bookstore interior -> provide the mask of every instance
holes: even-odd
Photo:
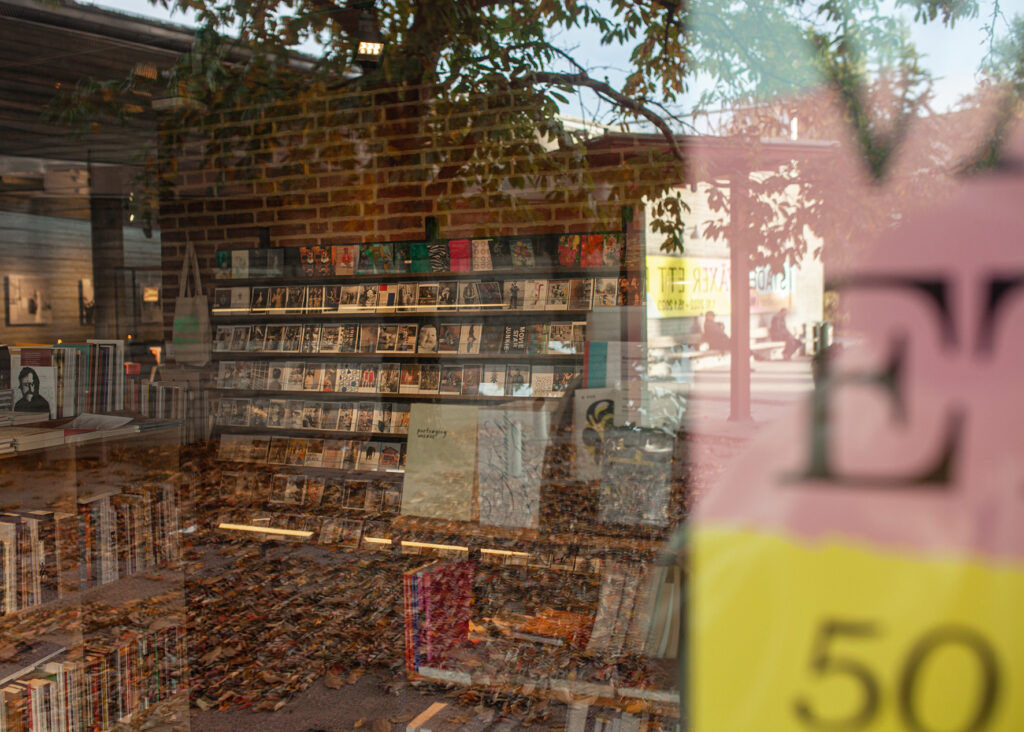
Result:
[[[428,228],[425,240],[215,248],[199,257],[191,243],[168,266],[167,249],[125,221],[122,246],[143,263],[106,282],[96,251],[65,267],[66,283],[13,265],[23,253],[5,244],[5,315],[0,362],[0,477],[4,490],[0,524],[1,730],[102,730],[125,724],[198,730],[197,713],[279,710],[320,682],[335,690],[366,672],[431,690],[464,689],[473,705],[438,695],[408,729],[447,729],[513,714],[543,724],[557,702],[568,714],[603,714],[607,729],[672,728],[678,719],[683,565],[665,546],[687,510],[681,469],[683,392],[648,384],[644,337],[644,233],[624,224],[622,230],[445,239]],[[3,212],[11,232],[42,226],[61,242],[90,236],[90,223]]]

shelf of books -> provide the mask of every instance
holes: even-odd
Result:
[[[512,399],[530,403],[558,400],[581,373],[588,315],[596,308],[611,308],[641,294],[623,273],[623,234],[610,232],[573,235],[240,250],[218,252],[218,280],[214,301],[218,455],[237,469],[228,479],[265,512],[260,520],[272,524],[274,510],[283,515],[305,514],[301,523],[312,536],[336,534],[336,521],[392,517],[401,511],[411,419],[418,406],[468,404],[483,407]]]
[[[657,410],[622,386],[639,351],[619,343],[594,343],[593,333],[621,332],[620,322],[643,307],[643,268],[627,264],[623,232],[544,236],[221,251],[214,307],[218,445],[224,501],[212,524],[223,531],[424,556],[424,565],[404,575],[407,670],[411,676],[495,688],[524,689],[565,699],[584,692],[616,706],[679,714],[675,668],[679,638],[679,572],[655,560],[680,515],[680,480],[671,472],[678,428],[640,426]]]
[[[187,712],[185,662],[181,535],[188,525],[180,499],[178,458],[180,424],[144,420],[145,430],[114,417],[119,427],[67,430],[61,426],[14,426],[53,437],[17,444],[17,450],[0,461],[0,483],[4,488],[4,506],[0,513],[0,636],[6,640],[0,669],[0,730],[108,729],[123,721],[150,714],[165,714],[169,703]],[[86,415],[101,422],[107,415]]]

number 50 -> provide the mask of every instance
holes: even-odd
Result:
[[[876,636],[880,633],[874,623],[828,619],[819,627],[812,650],[810,664],[812,672],[818,676],[847,676],[860,688],[860,704],[852,713],[844,717],[821,716],[803,696],[794,700],[794,712],[801,723],[809,729],[822,732],[855,732],[869,726],[877,716],[881,701],[881,688],[875,673],[861,661],[835,653],[832,646],[841,639],[852,641]],[[992,718],[998,696],[1000,670],[996,654],[986,639],[972,629],[963,626],[947,625],[928,630],[912,647],[903,664],[898,683],[898,709],[907,730],[911,732],[940,732],[926,726],[921,720],[914,701],[920,670],[930,655],[942,646],[957,645],[965,648],[976,657],[981,676],[980,693],[970,718],[960,727],[942,732],[983,732]]]

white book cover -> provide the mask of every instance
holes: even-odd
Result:
[[[472,520],[474,516],[474,491],[476,480],[477,454],[477,407],[469,405],[457,405],[416,403],[411,406],[407,457],[401,510],[403,514],[459,520]]]
[[[13,411],[37,413],[43,418],[55,418],[58,403],[57,398],[56,376],[53,365],[52,349],[48,347],[30,348],[11,348],[11,378]]]
[[[481,524],[510,527],[539,528],[540,494],[545,453],[548,443],[550,419],[549,411],[542,409],[520,408],[481,408],[478,417],[478,449],[479,511]]]
[[[536,279],[526,281],[526,291],[524,297],[524,304],[523,309],[528,310],[542,310],[546,309],[548,280]]]
[[[504,364],[487,364],[484,369],[483,377],[479,385],[479,394],[483,396],[505,396],[505,382],[506,370]]]
[[[543,397],[552,396],[554,389],[554,365],[539,364],[532,367],[531,380],[531,386],[532,396],[539,397]]]

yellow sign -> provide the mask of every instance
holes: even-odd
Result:
[[[730,267],[729,260],[722,258],[709,258],[648,256],[646,261],[647,273],[648,316],[654,318],[664,318],[702,315],[708,311],[713,311],[717,316],[730,313],[730,300],[729,289]]]
[[[693,675],[692,716],[694,732],[754,731],[777,732],[1015,732],[1024,729],[1024,696],[1018,693],[1024,670],[1024,628],[1018,612],[1024,605],[1024,567],[1010,563],[987,564],[966,556],[915,557],[847,540],[824,543],[738,529],[704,529],[694,536],[693,594],[700,599],[691,618]]]

